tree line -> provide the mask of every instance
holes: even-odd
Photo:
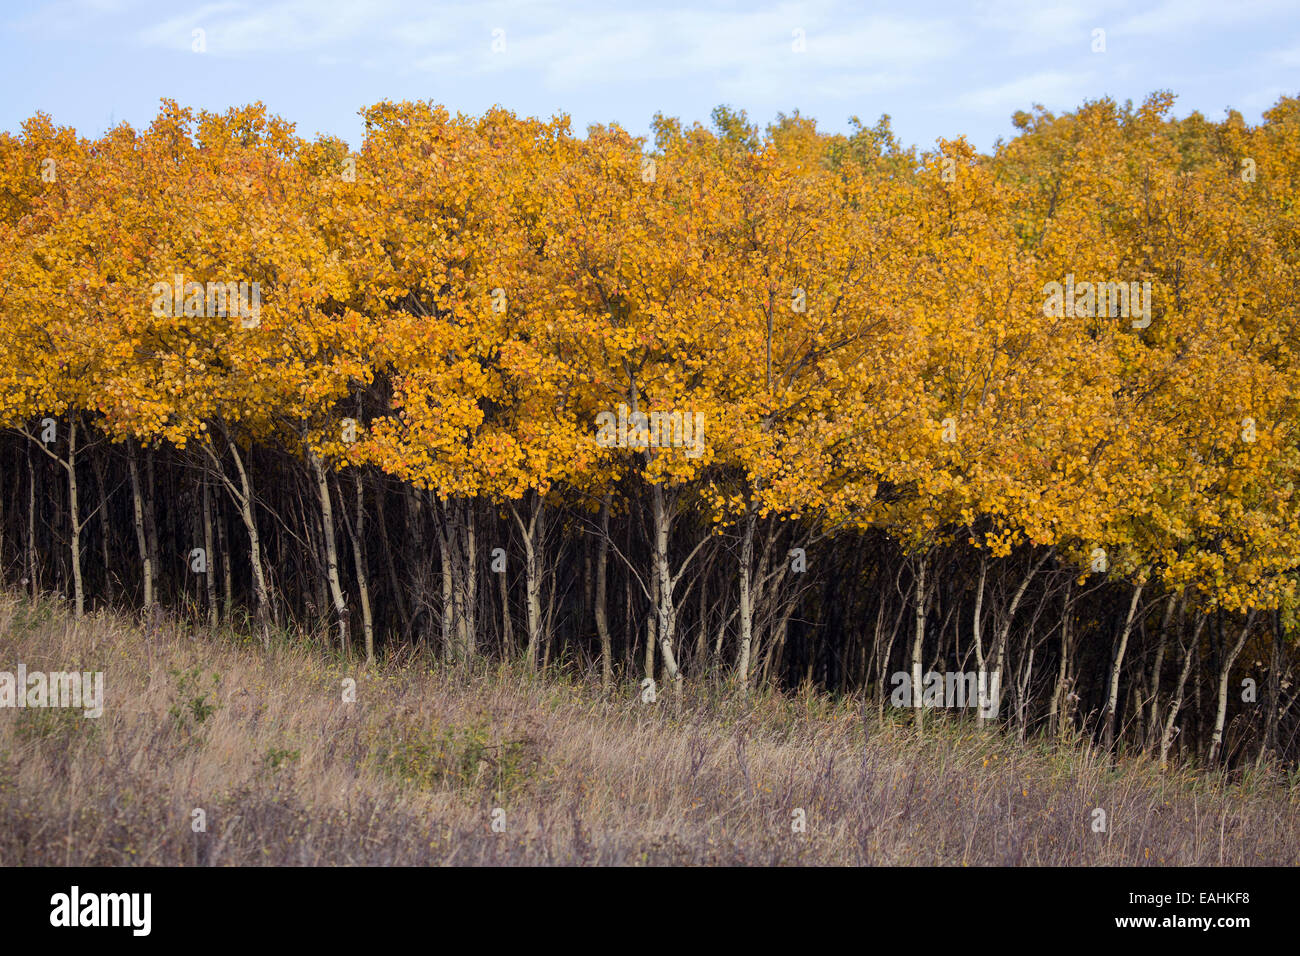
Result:
[[[460,116],[428,103],[381,103],[364,110],[366,136],[358,151],[329,136],[307,141],[259,104],[212,114],[165,102],[147,130],[120,125],[91,140],[39,114],[0,138],[0,566],[9,585],[65,594],[75,608],[168,606],[214,626],[319,628],[347,656],[419,644],[461,665],[485,656],[596,672],[603,684],[700,681],[854,693],[883,714],[907,674],[906,717],[924,725],[929,673],[997,673],[992,721],[1018,734],[1090,734],[1106,744],[1215,765],[1297,757],[1293,659],[1300,546],[1296,268],[1300,99],[1282,98],[1258,123],[1173,116],[1173,96],[1158,92],[1137,107],[1100,99],[1059,117],[1041,108],[1014,116],[1016,135],[983,155],[960,137],[923,152],[899,144],[887,119],[830,135],[796,112],[758,130],[743,113],[719,106],[709,127],[656,115],[652,143],[609,125],[574,134],[566,117]]]

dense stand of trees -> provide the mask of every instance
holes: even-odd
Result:
[[[78,615],[96,606],[169,606],[214,625],[318,627],[349,656],[420,642],[454,663],[492,654],[535,668],[590,667],[604,683],[709,681],[853,691],[884,712],[900,672],[997,671],[997,723],[1016,733],[1089,733],[1106,744],[1216,764],[1296,756],[1295,617],[1300,550],[1296,257],[1300,100],[1282,99],[1259,124],[1174,117],[1163,93],[1136,108],[1101,100],[1068,115],[1017,114],[1018,135],[986,157],[958,138],[927,154],[900,147],[887,122],[829,136],[795,113],[760,131],[724,107],[709,130],[657,116],[652,146],[612,126],[573,136],[566,120],[455,116],[424,103],[372,106],[359,152],[327,137],[308,143],[258,105],[209,115],[166,103],[147,131],[121,126],[89,141],[39,115],[0,141],[0,564],[8,585],[66,594]]]

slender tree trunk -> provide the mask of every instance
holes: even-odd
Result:
[[[453,656],[453,630],[456,614],[454,598],[455,590],[453,581],[452,558],[445,522],[439,521],[438,540],[440,553],[442,598],[441,635],[443,661],[450,661]]]
[[[1281,705],[1280,696],[1280,677],[1284,647],[1282,612],[1280,608],[1274,610],[1273,621],[1273,638],[1267,690],[1268,702],[1263,738],[1257,765],[1262,764],[1265,754],[1278,752],[1278,728]]]
[[[470,502],[451,499],[443,503],[443,519],[440,523],[440,546],[444,559],[444,572],[443,583],[446,602],[444,616],[444,641],[447,646],[445,653],[447,659],[468,662],[473,658],[476,637],[474,619],[476,596],[476,540]]]
[[[107,600],[110,605],[114,604],[115,597],[113,583],[112,561],[110,556],[111,532],[107,483],[102,456],[92,455],[91,460],[95,476],[99,502],[98,511],[100,517],[101,539],[101,556],[104,574],[104,582]]]
[[[877,685],[880,690],[878,697],[878,718],[883,719],[885,702],[888,694],[886,689],[888,685],[888,669],[892,659],[893,648],[904,626],[908,609],[906,601],[899,601],[899,612],[895,615],[893,624],[883,652],[879,659],[879,670],[877,680]],[[882,586],[880,599],[882,603],[886,600],[885,596],[888,592],[884,586],[885,580],[882,574]]]
[[[917,568],[915,580],[915,627],[911,655],[912,695],[915,714],[915,724],[919,732],[924,729],[924,709],[922,705],[923,695],[923,664],[922,655],[926,624],[926,579],[928,559],[928,552],[922,552],[917,559]]]
[[[1037,562],[1031,563],[1012,598],[997,637],[995,674],[997,679],[994,714],[1000,713],[1002,700],[1005,689],[1004,685],[1010,681],[1004,681],[1006,654],[1010,633],[1019,606],[1033,577],[1052,554],[1049,549]]]
[[[364,486],[359,468],[354,474],[356,495],[355,514],[354,520],[345,520],[352,547],[354,562],[354,568],[357,580],[359,602],[361,607],[366,664],[371,665],[374,661],[374,628],[372,611],[369,593],[368,572],[365,549],[365,519]],[[338,483],[340,501],[343,501],[341,480],[336,478]],[[347,515],[346,508],[343,508],[345,519]]]
[[[623,631],[625,638],[623,645],[624,673],[632,673],[637,643],[636,638],[632,576],[626,572],[623,577],[624,589],[624,626]]]
[[[981,551],[980,570],[975,602],[973,622],[973,639],[975,650],[978,675],[986,674],[986,662],[983,645],[982,634],[982,612],[987,574],[987,555]],[[976,710],[976,721],[977,727],[983,727],[985,720],[984,708],[979,706]]]
[[[702,573],[699,580],[696,640],[691,665],[701,676],[711,671],[711,665],[708,654],[708,585],[709,577],[708,573]]]
[[[527,639],[525,651],[526,667],[531,674],[537,670],[538,652],[542,638],[542,611],[541,604],[542,572],[539,553],[545,534],[544,500],[534,492],[530,492],[530,508],[526,524],[514,504],[510,504],[510,510],[520,531],[525,553],[525,579]]]
[[[202,519],[206,567],[205,578],[210,627],[217,628],[218,622],[217,589],[215,575],[215,554],[213,548],[213,533],[211,507],[210,483],[205,475],[201,480],[202,484]]]
[[[502,654],[508,660],[513,658],[515,651],[514,644],[512,614],[510,606],[509,589],[507,581],[507,573],[502,572],[495,575],[498,581],[502,613]]]
[[[351,657],[349,625],[347,604],[342,592],[338,569],[338,555],[331,497],[326,473],[319,457],[312,451],[308,455],[317,483],[326,559],[326,575],[339,629],[340,647],[345,657]]]
[[[602,502],[601,515],[601,534],[598,546],[595,574],[594,614],[600,643],[602,689],[608,691],[613,684],[612,646],[607,617],[607,572],[609,541],[609,522],[611,503],[611,494],[606,494]]]
[[[79,618],[84,616],[85,606],[81,559],[81,533],[82,527],[78,499],[78,485],[76,471],[76,442],[77,432],[75,420],[69,422],[69,442],[68,457],[64,465],[68,479],[70,522],[70,543],[72,572],[74,589],[75,615]]]
[[[154,581],[153,558],[151,550],[148,546],[145,526],[143,500],[135,444],[131,443],[128,461],[132,492],[134,523],[138,551],[142,569],[144,600],[144,606],[147,612],[154,602]]]
[[[5,561],[5,540],[9,522],[5,509],[5,498],[2,487],[0,487],[0,587],[8,588],[7,571],[7,565]],[[15,500],[17,500],[16,490],[19,484],[19,479],[15,469],[13,485],[15,492]],[[6,469],[0,464],[0,486],[3,486],[3,479],[6,475]]]
[[[1027,691],[1032,678],[1032,672],[1035,648],[1028,639],[1025,643],[1029,644],[1027,659],[1022,677],[1017,683],[1016,714],[1018,741],[1024,743],[1027,727]]]
[[[739,562],[739,616],[740,636],[737,666],[737,681],[742,694],[748,691],[750,657],[753,631],[753,614],[751,600],[751,573],[756,515],[752,509],[747,509],[743,524],[741,550]]]
[[[256,618],[263,635],[263,644],[269,644],[269,625],[271,621],[270,595],[263,567],[261,543],[254,510],[253,490],[242,458],[234,441],[227,436],[227,442],[239,479],[238,487],[230,482],[212,450],[205,446],[216,470],[239,509],[242,522],[249,537],[249,554],[256,605]]]
[[[1208,760],[1209,766],[1214,766],[1218,761],[1222,747],[1226,716],[1228,689],[1231,673],[1231,669],[1243,647],[1251,628],[1257,612],[1252,609],[1248,614],[1237,641],[1222,662],[1218,679],[1216,715]]]
[[[143,502],[147,543],[150,559],[146,569],[151,575],[151,589],[154,604],[160,602],[159,578],[161,570],[159,540],[157,527],[155,457],[152,449],[147,449],[145,456],[145,478]]]
[[[1179,596],[1175,591],[1169,595],[1160,631],[1160,637],[1155,658],[1152,667],[1152,685],[1147,720],[1147,731],[1144,737],[1144,750],[1149,751],[1158,745],[1158,737],[1160,729],[1159,712],[1159,696],[1166,653],[1168,633]]]
[[[460,524],[462,536],[461,553],[462,581],[463,588],[460,605],[460,635],[461,639],[460,656],[463,661],[472,662],[476,656],[477,636],[477,543],[476,518],[472,502],[467,500],[461,504],[462,517]]]
[[[27,539],[26,543],[28,575],[31,596],[33,601],[37,599],[40,589],[38,577],[39,573],[36,555],[36,506],[35,473],[32,461],[30,444],[26,449],[26,457],[28,480]]]
[[[582,534],[581,539],[582,565],[581,581],[582,585],[582,601],[580,619],[581,623],[580,628],[585,634],[586,621],[593,620],[594,570],[590,544],[590,535]]]
[[[656,484],[653,488],[655,543],[655,561],[659,584],[658,638],[667,677],[680,688],[682,678],[674,653],[674,644],[676,616],[673,601],[674,582],[670,571],[668,550],[670,521],[662,485]]]
[[[1191,719],[1195,727],[1194,745],[1195,749],[1194,753],[1199,758],[1203,752],[1202,716],[1203,712],[1201,670],[1201,660],[1198,647],[1198,661],[1193,677],[1193,691],[1194,707],[1191,715]],[[1210,626],[1211,659],[1213,663],[1217,656],[1218,648],[1221,644],[1222,636],[1221,613],[1217,610],[1214,615],[1215,620]]]
[[[221,556],[223,616],[227,622],[231,621],[233,612],[233,572],[230,551],[227,540],[227,532],[225,510],[220,506],[219,501],[214,503],[218,549]]]
[[[715,637],[713,651],[713,658],[718,661],[721,657],[723,644],[727,627],[730,619],[719,614],[718,619],[718,626]]]
[[[552,637],[554,632],[553,626],[556,596],[556,590],[554,586],[547,588],[547,608],[543,617],[542,632],[543,661],[542,668],[544,672],[548,670],[553,646]],[[542,572],[544,579],[548,572],[543,566]]]
[[[332,602],[327,577],[321,572],[328,563],[319,523],[316,518],[314,505],[311,516],[299,497],[299,520],[307,545],[303,550],[311,554],[315,559],[310,573],[304,571],[298,576],[298,590],[303,591],[309,588],[314,591],[314,599],[310,601],[309,606],[324,626],[328,635],[332,633],[331,613],[329,609]]]
[[[1199,638],[1204,622],[1204,617],[1198,614],[1198,618],[1191,641],[1183,655],[1183,661],[1173,698],[1166,716],[1160,741],[1159,764],[1162,770],[1166,768],[1174,734],[1174,725],[1183,701],[1183,696],[1187,679],[1197,652]]]
[[[1066,587],[1061,628],[1061,648],[1057,676],[1049,708],[1049,734],[1059,737],[1064,721],[1060,719],[1067,692],[1068,664],[1071,650],[1070,645],[1070,626],[1072,615],[1071,595],[1073,586],[1073,580],[1066,582]]]
[[[1121,633],[1108,682],[1109,687],[1105,717],[1104,736],[1104,745],[1108,751],[1114,743],[1115,722],[1118,703],[1120,675],[1127,644],[1144,585],[1140,584],[1134,588],[1130,604]]]
[[[539,518],[535,511],[525,542],[526,621],[528,633],[526,649],[526,660],[528,669],[533,672],[537,666],[537,657],[541,639],[541,574],[539,564],[538,548],[532,536]]]
[[[646,620],[646,643],[644,656],[645,662],[645,676],[654,679],[656,663],[656,625],[659,603],[659,588],[660,584],[658,574],[653,574],[650,581],[651,605]]]

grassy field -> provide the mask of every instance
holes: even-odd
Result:
[[[812,695],[731,700],[720,688],[687,686],[680,701],[669,691],[645,705],[631,684],[611,696],[576,678],[530,679],[506,667],[455,672],[417,655],[367,668],[332,657],[306,635],[282,635],[268,650],[245,637],[157,619],[143,625],[124,616],[95,615],[76,623],[60,606],[0,593],[0,671],[104,671],[107,704],[98,720],[71,709],[0,709],[0,862],[6,865],[639,864],[1296,864],[1300,858],[1300,790],[1296,778],[1266,769],[1232,779],[1182,770],[1161,774],[1144,758],[1114,761],[1080,743],[1019,742],[964,721],[932,718],[920,738],[902,715],[863,715],[860,703]],[[355,679],[355,702],[344,702],[346,679]]]

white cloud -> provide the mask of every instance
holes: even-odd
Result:
[[[862,14],[849,5],[826,0],[804,3],[782,3],[752,11],[714,2],[668,9],[611,8],[593,1],[575,6],[549,0],[536,4],[493,3],[446,5],[431,16],[423,5],[405,0],[389,0],[382,4],[336,1],[323,5],[302,0],[275,0],[256,7],[234,2],[211,3],[143,30],[139,36],[144,45],[188,50],[193,28],[205,29],[208,52],[217,56],[244,56],[262,53],[311,52],[341,60],[354,48],[370,53],[377,44],[390,50],[380,60],[397,72],[453,72],[470,75],[518,71],[533,72],[544,87],[568,91],[594,84],[705,80],[755,93],[783,91],[795,78],[818,90],[875,91],[888,87],[890,74],[905,77],[958,55],[964,43],[963,31],[953,20],[925,14]],[[506,30],[506,52],[492,53],[492,30]],[[805,52],[792,50],[794,30],[804,30]]]
[[[1026,109],[1036,102],[1047,106],[1054,103],[1075,107],[1087,96],[1093,79],[1092,72],[1072,73],[1056,71],[1044,71],[1007,82],[966,92],[956,98],[956,105],[964,109],[988,113],[1009,113],[1019,109]]]
[[[1043,3],[1038,0],[990,0],[976,4],[972,25],[981,30],[989,30],[998,40],[999,53],[1015,56],[1033,54],[1075,45],[1086,51],[1094,27],[1105,27],[1106,5],[1067,2]]]
[[[1294,91],[1275,85],[1252,91],[1244,95],[1234,106],[1242,110],[1264,111],[1275,105],[1281,96],[1293,94]]]
[[[232,2],[211,3],[146,28],[140,32],[139,39],[144,45],[180,50],[190,49],[192,30],[198,28],[205,30],[208,53],[217,56],[244,56],[254,54],[311,51],[325,52],[327,48],[342,45],[397,9],[397,5],[380,0],[369,3],[359,3],[348,0],[320,3],[307,0],[284,0],[260,5]]]
[[[1248,28],[1278,13],[1285,13],[1294,9],[1293,0],[1233,0],[1227,3],[1220,0],[1166,0],[1156,7],[1126,18],[1117,24],[1117,32],[1130,35],[1169,35],[1192,28],[1211,26],[1240,26]]]

